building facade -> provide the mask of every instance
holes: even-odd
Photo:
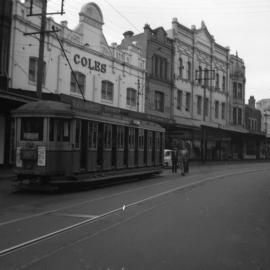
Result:
[[[168,36],[165,30],[161,26],[153,30],[147,23],[144,27],[144,32],[139,34],[135,35],[130,31],[124,32],[124,38],[119,47],[124,49],[131,44],[136,44],[141,50],[146,61],[145,97],[144,95],[145,103],[145,113],[152,116],[153,120],[163,125],[166,125],[172,123],[173,115],[172,105],[173,99],[172,101],[173,65],[173,56],[174,52],[173,41]]]

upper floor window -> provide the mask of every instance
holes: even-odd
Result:
[[[220,74],[216,73],[216,89],[219,89],[219,75]]]
[[[237,98],[237,84],[235,81],[233,84],[233,98]]]
[[[177,109],[180,110],[181,110],[182,106],[182,96],[183,94],[181,90],[178,90],[177,93]]]
[[[190,80],[191,80],[191,63],[189,60],[187,63],[187,79]]]
[[[73,75],[71,71],[70,91],[74,93],[79,93],[80,95],[82,90],[83,94],[85,91],[85,80],[86,76],[82,73],[78,72],[74,72]],[[74,74],[76,78],[76,80],[75,81]],[[76,83],[78,82],[78,84]],[[79,86],[77,85],[79,84]],[[77,79],[77,82],[76,81]],[[81,91],[80,90],[81,88]]]
[[[201,96],[197,96],[197,114],[200,115],[201,115],[202,100],[202,97]]]
[[[37,82],[38,64],[38,58],[36,57],[30,57],[29,60],[29,72],[28,77],[30,81],[35,83]],[[43,61],[43,70],[42,85],[45,85],[46,73],[46,63],[47,62]]]
[[[203,67],[199,66],[198,75],[198,83],[201,84],[202,82],[202,68]]]
[[[136,104],[136,97],[137,91],[135,89],[131,88],[127,88],[126,104],[130,106],[135,106]]]
[[[157,55],[153,55],[152,58],[152,75],[153,75],[162,79],[167,79],[168,65],[167,59],[163,57]]]
[[[238,125],[242,125],[242,109],[240,108],[238,108]]]
[[[222,106],[221,110],[222,108],[221,115],[222,120],[226,119],[225,118],[225,104],[223,101]]]
[[[186,111],[190,112],[188,111],[190,111],[191,99],[191,94],[190,93],[186,93]]]
[[[179,77],[182,78],[183,78],[183,70],[184,66],[183,68],[183,62],[182,58],[179,58]]]
[[[209,104],[209,100],[210,99],[206,98],[205,98],[204,102],[205,100],[204,105],[204,111],[206,118],[208,115],[208,110]]]
[[[113,101],[113,91],[114,86],[112,82],[105,80],[103,80],[102,83],[102,91],[101,95],[102,99],[104,99],[108,100]]]
[[[164,93],[157,91],[155,93],[155,110],[157,111],[164,112]]]
[[[233,107],[233,124],[235,124],[236,126],[237,122],[237,108],[235,107]]]
[[[238,83],[238,91],[237,89],[238,94],[238,96],[237,94],[238,99],[242,99],[243,97],[243,93],[242,84],[240,83]]]
[[[204,70],[204,83],[205,87],[207,87],[209,82],[209,71],[206,67]]]
[[[218,119],[219,115],[219,101],[215,101],[215,118]]]
[[[227,77],[223,76],[222,83],[222,91],[225,92],[226,84],[226,78]]]

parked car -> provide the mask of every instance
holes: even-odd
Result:
[[[172,150],[170,149],[165,149],[164,152],[164,161],[163,163],[165,168],[173,167],[172,166]]]

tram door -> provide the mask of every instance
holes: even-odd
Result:
[[[112,167],[116,167],[117,163],[117,155],[116,151],[117,147],[117,129],[116,125],[113,125],[112,128],[112,148],[111,165]]]
[[[81,145],[80,162],[80,168],[82,169],[86,169],[87,167],[87,151],[88,147],[87,147],[88,123],[86,120],[82,120],[81,133]]]
[[[103,135],[104,129],[104,125],[103,123],[99,123],[98,130],[99,130],[98,137],[98,141],[97,158],[97,166],[101,168],[102,170],[103,164],[103,152],[104,140]]]

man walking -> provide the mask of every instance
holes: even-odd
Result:
[[[172,151],[172,173],[177,173],[178,159],[178,155],[179,155],[177,147],[176,149],[175,147]]]

